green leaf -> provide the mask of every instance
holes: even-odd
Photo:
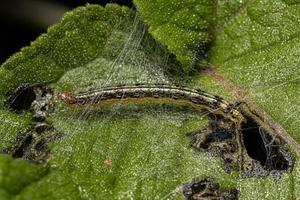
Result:
[[[48,168],[44,166],[34,165],[36,164],[30,164],[24,161],[20,160],[16,161],[11,158],[8,156],[4,155],[0,155],[0,189],[1,199],[6,197],[8,200],[10,196],[10,194],[18,195],[17,194],[22,192],[25,188],[30,187],[33,183],[37,182],[42,178],[46,176],[48,172]]]
[[[131,9],[114,5],[103,7],[92,5],[78,8],[66,14],[60,23],[52,27],[29,46],[24,48],[5,62],[0,69],[0,100],[4,101],[7,93],[24,83],[46,83],[51,85],[55,95],[62,91],[78,92],[109,85],[163,82],[185,84],[191,87],[197,87],[231,100],[237,99],[237,87],[247,94],[246,100],[258,106],[286,129],[291,136],[299,142],[299,112],[294,112],[299,106],[299,54],[299,41],[297,37],[297,27],[292,28],[300,15],[298,3],[289,1],[284,3],[277,1],[273,5],[267,1],[218,1],[218,5],[211,1],[143,1],[135,0],[135,4],[149,28],[149,32],[172,52],[182,64],[183,69],[165,49],[150,36],[137,15]],[[271,177],[265,178],[241,178],[238,172],[227,173],[222,169],[220,159],[209,154],[196,152],[190,146],[190,139],[185,134],[204,128],[208,124],[207,114],[184,105],[161,102],[143,101],[143,104],[133,104],[93,105],[81,108],[77,107],[68,107],[55,97],[55,112],[46,120],[64,134],[62,138],[49,143],[51,154],[47,164],[33,164],[0,154],[0,196],[7,199],[168,199],[182,199],[180,195],[176,195],[178,187],[190,181],[194,178],[214,177],[224,190],[237,187],[240,199],[293,199],[300,195],[300,166],[297,158],[293,173],[284,173],[280,180],[275,180]],[[0,107],[0,134],[5,139],[0,141],[1,152],[16,142],[17,136],[23,134],[35,123],[29,110],[22,114],[12,113],[3,103]],[[211,70],[188,77],[182,76],[182,70],[188,71],[197,50],[198,41],[214,39],[210,55]]]
[[[213,31],[213,25],[215,22],[214,9],[215,11],[215,2],[210,0],[188,0],[184,1],[180,0],[165,0],[151,1],[135,0],[134,2],[146,23],[149,25],[149,32],[159,41],[168,47],[169,50],[176,55],[178,60],[182,63],[185,71],[189,71],[194,61],[197,48],[198,48],[201,41],[209,41],[211,38],[211,34]]]

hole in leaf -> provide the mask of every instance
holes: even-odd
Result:
[[[256,160],[260,162],[261,166],[262,166],[267,170],[287,170],[291,168],[292,164],[292,159],[290,154],[283,149],[281,145],[279,140],[273,137],[263,128],[251,118],[247,118],[247,122],[242,125],[242,136],[244,145],[248,154],[251,158]]]
[[[263,140],[260,133],[259,128],[260,127],[255,121],[251,119],[247,119],[247,123],[243,124],[242,128],[243,140],[245,147],[249,156],[254,159],[260,161],[261,165],[264,165],[266,161],[267,157],[266,152],[266,148],[265,148]]]
[[[33,119],[37,122],[41,122],[45,121],[49,114],[54,112],[53,93],[51,88],[45,84],[41,83],[35,84],[23,84],[7,95],[6,106],[11,110],[17,113],[21,113],[24,111],[30,110],[33,116]]]
[[[32,135],[28,135],[23,141],[21,145],[16,149],[12,155],[13,158],[19,158],[23,157],[25,153],[29,147],[32,143],[33,141],[33,137]]]
[[[34,91],[34,87],[30,85],[26,84],[19,87],[8,97],[6,103],[9,108],[13,110],[18,111],[26,110],[30,109],[32,102],[36,99],[36,95]]]

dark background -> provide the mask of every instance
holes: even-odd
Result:
[[[126,5],[133,8],[132,0],[0,0],[0,65],[10,56],[21,49],[22,47],[30,45],[30,42],[35,40],[40,34],[45,32],[50,25],[57,23],[65,12],[79,6],[82,6],[88,3],[104,5],[108,3],[117,3],[121,5]]]

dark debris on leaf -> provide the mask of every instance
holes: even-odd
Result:
[[[231,189],[228,191],[222,191],[219,184],[213,178],[209,177],[206,178],[201,180],[197,179],[193,179],[190,183],[183,185],[182,189],[182,193],[186,200],[213,200],[217,199],[222,200],[237,200],[238,198],[238,190],[236,189]]]
[[[223,166],[224,170],[228,172],[238,168],[238,142],[236,138],[236,134],[234,128],[226,121],[221,117],[215,116],[211,116],[210,124],[204,129],[190,134],[191,140],[192,140],[191,145],[196,149],[200,151],[206,151],[211,152],[214,156],[218,156],[222,158],[223,162]]]
[[[48,85],[44,84],[23,84],[17,88],[7,96],[6,104],[10,110],[17,113],[21,113],[25,111],[29,111],[32,113],[33,121],[32,125],[25,133],[21,133],[17,136],[15,144],[11,147],[4,150],[4,153],[10,154],[14,158],[20,158],[34,162],[39,163],[46,163],[50,155],[50,150],[47,143],[60,139],[64,134],[55,129],[52,125],[47,122],[47,117],[54,112],[53,91]]]
[[[41,123],[38,122],[23,134],[19,135],[16,140],[15,145],[11,147],[4,150],[4,153],[10,154],[14,158],[20,158],[31,161],[37,163],[46,163],[50,155],[50,150],[47,143],[58,140],[63,137],[63,133],[57,131],[54,127],[49,124],[45,122]]]

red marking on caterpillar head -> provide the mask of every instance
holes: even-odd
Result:
[[[76,104],[77,102],[77,101],[73,94],[69,92],[62,92],[58,94],[58,97],[66,104],[73,105],[71,104]]]

